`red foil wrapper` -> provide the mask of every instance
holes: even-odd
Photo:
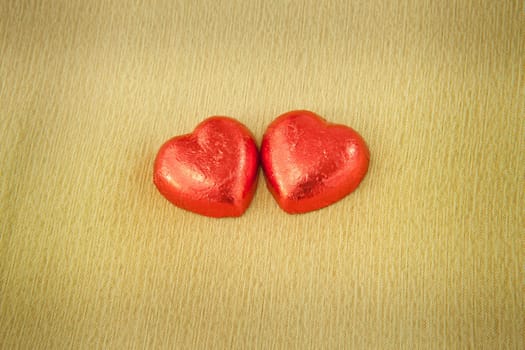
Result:
[[[242,215],[250,204],[254,194],[257,180],[258,158],[257,148],[253,137],[249,130],[239,122],[231,118],[225,117],[211,117],[199,124],[193,133],[175,137],[167,141],[159,150],[154,165],[154,183],[162,195],[175,205],[181,208],[203,215],[213,217],[233,217]]]
[[[261,160],[268,188],[282,209],[289,213],[304,213],[325,207],[341,199],[356,189],[367,172],[370,158],[368,147],[362,137],[355,131],[349,127],[330,123],[311,111],[291,111],[280,116],[271,123],[264,134],[261,146]]]

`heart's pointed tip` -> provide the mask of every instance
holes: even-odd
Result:
[[[170,204],[186,212],[212,218],[233,218],[242,216],[246,212],[249,207],[250,203],[245,203],[245,202],[233,204],[227,204],[220,202],[211,202],[207,201],[206,204],[189,201],[185,201],[169,192],[164,190],[161,185],[159,191]]]
[[[241,212],[223,213],[218,214],[210,213],[195,212],[193,211],[192,213],[211,218],[222,219],[232,218],[236,218],[241,217],[244,213],[244,211]]]

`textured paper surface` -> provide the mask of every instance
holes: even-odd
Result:
[[[524,15],[521,1],[150,1],[1,1],[0,9],[0,348],[109,348],[249,348],[304,349],[524,348],[523,180],[524,176]],[[372,158],[368,175],[355,193],[331,207],[305,215],[289,216],[280,210],[265,187],[262,176],[253,204],[242,218],[221,220],[209,219],[179,210],[161,197],[152,184],[152,163],[157,150],[168,137],[189,132],[208,115],[230,115],[247,125],[260,141],[265,128],[276,116],[291,109],[311,109],[333,122],[348,124],[360,132],[369,144]]]

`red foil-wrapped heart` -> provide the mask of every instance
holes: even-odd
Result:
[[[261,146],[261,160],[268,187],[281,208],[289,213],[304,213],[325,207],[341,199],[356,189],[364,177],[367,171],[370,157],[368,148],[362,137],[355,131],[347,126],[329,123],[313,112],[301,110],[286,113],[280,116],[271,123],[264,134]]]
[[[154,182],[160,193],[176,206],[203,215],[213,217],[233,217],[242,215],[250,204],[254,194],[257,180],[258,158],[257,148],[253,137],[249,130],[239,122],[229,117],[211,117],[199,124],[193,133],[175,137],[167,141],[159,150],[154,165]]]

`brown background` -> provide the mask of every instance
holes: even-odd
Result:
[[[524,15],[522,1],[244,1],[58,1],[38,2],[0,0],[0,232],[0,343],[2,348],[282,348],[407,348],[524,348],[524,247],[523,243],[524,157]],[[231,115],[247,125],[260,141],[266,125],[282,112],[298,108],[313,110],[333,122],[349,124],[366,138],[372,153],[371,169],[357,192],[331,207],[304,215],[290,216],[280,210],[261,181],[251,206],[242,218],[215,220],[185,212],[163,200],[152,184],[152,163],[158,147],[169,137],[189,132],[208,115]]]

